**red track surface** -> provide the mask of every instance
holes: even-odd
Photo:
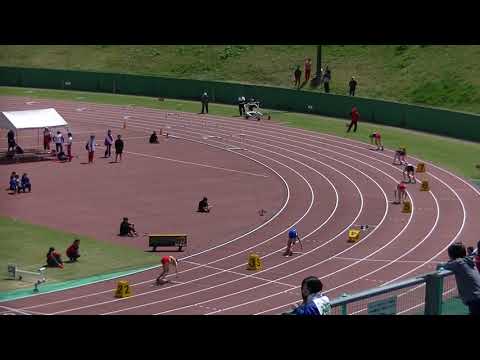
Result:
[[[298,285],[305,276],[314,275],[321,277],[327,294],[332,298],[342,293],[365,289],[434,270],[437,260],[445,260],[446,247],[454,241],[475,242],[480,226],[473,216],[480,210],[480,193],[466,181],[433,165],[427,164],[431,192],[419,192],[419,184],[407,186],[413,206],[413,214],[402,214],[400,206],[391,204],[394,188],[401,176],[401,168],[392,164],[393,151],[372,152],[367,145],[333,136],[290,128],[271,122],[256,122],[202,115],[170,113],[149,109],[42,100],[27,105],[28,99],[1,97],[1,110],[54,107],[71,125],[81,157],[71,164],[47,163],[27,164],[36,190],[30,195],[14,197],[4,194],[0,213],[30,221],[90,235],[110,241],[120,241],[113,232],[127,208],[141,231],[181,231],[191,234],[188,251],[180,255],[180,273],[171,283],[160,287],[153,285],[157,270],[143,272],[127,278],[132,286],[133,296],[123,299],[113,298],[116,281],[107,281],[78,288],[2,303],[7,308],[38,314],[275,314],[286,310],[299,299]],[[82,165],[86,154],[83,147],[89,132],[95,131],[100,145],[107,127],[127,138],[124,164],[110,164],[106,159],[97,159],[95,165]],[[304,250],[289,258],[282,257],[286,239],[286,232],[295,223],[303,238]],[[354,245],[346,242],[348,228],[356,224],[376,225]],[[175,136],[157,146],[146,144],[146,134],[161,127]],[[196,202],[205,192],[215,205],[213,213],[204,216],[194,213]],[[255,272],[246,271],[246,260],[250,251],[262,256],[263,270]],[[1,168],[6,179],[9,171],[26,169],[24,164]],[[147,179],[154,179],[152,187],[133,191],[139,182],[145,184]],[[126,243],[145,248],[145,240],[126,239]],[[417,288],[418,294],[411,308],[422,303],[422,290]],[[267,217],[258,217],[260,207],[268,210]],[[125,116],[129,116],[126,130],[120,130]],[[51,205],[52,196],[61,202]],[[248,150],[228,150],[232,147],[240,147]],[[62,183],[66,190],[55,191]],[[189,163],[178,163],[170,159],[178,159]],[[223,137],[204,139],[208,135]]]

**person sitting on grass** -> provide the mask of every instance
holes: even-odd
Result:
[[[24,173],[20,181],[20,185],[18,187],[18,192],[19,194],[22,190],[25,194],[27,188],[29,193],[30,191],[31,193],[31,185],[30,180],[27,175],[28,174]]]
[[[309,276],[302,281],[301,288],[301,292],[303,301],[301,304],[297,304],[291,312],[284,314],[288,315],[313,316],[327,315],[330,313],[331,309],[330,301],[328,297],[322,294],[323,285],[320,279],[314,276]]]
[[[80,257],[79,250],[79,245],[80,241],[79,239],[75,239],[73,243],[67,248],[66,253],[67,257],[69,258],[70,262],[76,262],[79,257]]]
[[[46,256],[47,258],[47,266],[50,267],[58,267],[63,269],[64,266],[61,257],[61,256],[58,252],[54,251],[56,250],[52,247],[51,246]]]
[[[11,173],[9,184],[9,190],[12,191],[16,192],[17,188],[16,173],[15,171]]]
[[[199,202],[198,206],[198,210],[196,211],[204,213],[209,213],[212,207],[208,204],[208,200],[207,197],[205,197]]]
[[[460,241],[449,246],[448,253],[450,260],[445,264],[440,264],[437,266],[437,270],[443,269],[452,271],[454,273],[459,294],[464,304],[468,306],[470,315],[480,315],[480,273],[475,268],[473,256],[467,256],[465,247]]]
[[[128,236],[132,237],[134,236],[138,236],[138,235],[134,227],[134,224],[130,224],[128,221],[128,218],[124,217],[122,222],[120,225],[120,236]]]
[[[158,137],[155,131],[151,134],[149,141],[150,145],[151,144],[159,143]]]

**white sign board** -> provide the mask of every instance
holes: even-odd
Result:
[[[394,315],[396,314],[397,302],[397,297],[395,296],[393,297],[373,302],[368,304],[368,315]]]

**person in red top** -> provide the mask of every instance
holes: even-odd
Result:
[[[353,125],[354,126],[354,130],[352,131],[356,132],[357,128],[357,124],[359,120],[360,116],[358,109],[354,106],[353,106],[351,111],[350,114],[351,118],[351,122],[348,127],[347,132],[351,132],[350,131]]]
[[[69,258],[70,262],[76,262],[79,257],[80,257],[79,250],[79,245],[80,241],[79,239],[75,239],[73,243],[67,248],[66,253],[67,257]]]
[[[59,267],[63,269],[63,262],[61,258],[61,256],[58,252],[57,253],[53,247],[50,247],[46,257],[47,257],[47,266],[50,267]]]
[[[374,141],[377,148],[376,150],[380,150],[383,151],[384,149],[381,137],[381,135],[378,131],[374,131],[370,136],[371,142],[372,145]]]
[[[305,81],[306,82],[308,82],[310,78],[311,74],[312,62],[310,58],[307,58],[305,61],[304,65]]]
[[[397,188],[394,193],[394,204],[399,204],[404,202],[407,198],[406,187],[405,183],[401,182],[397,185]]]
[[[44,141],[43,142],[44,146],[44,150],[50,150],[50,144],[52,140],[52,136],[50,131],[48,128],[44,128],[43,137]]]
[[[159,285],[165,283],[166,281],[164,280],[167,275],[168,274],[170,269],[170,265],[174,265],[176,274],[178,277],[178,270],[177,268],[178,262],[176,258],[172,256],[163,256],[161,260],[162,265],[163,269],[162,273],[160,274],[156,280],[156,284]]]

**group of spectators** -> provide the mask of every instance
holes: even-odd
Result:
[[[117,135],[117,138],[114,142],[113,134],[112,136],[111,130],[108,130],[104,142],[105,149],[104,158],[110,158],[112,154],[111,153],[112,144],[115,149],[115,161],[113,162],[118,162],[118,159],[122,160],[122,156],[124,148],[124,143],[121,137],[121,135]],[[88,154],[88,163],[93,165],[94,155],[97,147],[95,135],[92,134],[86,144],[85,148]]]
[[[310,81],[311,74],[312,68],[312,62],[311,58],[306,58],[304,62],[304,82],[301,81],[302,75],[302,71],[300,65],[297,65],[294,74],[294,85],[298,90],[304,85]],[[317,74],[317,78],[320,85],[323,85],[325,93],[330,93],[330,84],[332,80],[332,75],[331,71],[327,65],[324,70],[322,67]],[[356,86],[357,88],[357,82],[354,76],[352,76],[348,84],[349,89],[348,94],[351,96],[355,96]]]
[[[48,252],[46,256],[47,267],[53,267],[64,268],[64,263],[60,253],[56,251],[54,247],[50,247]],[[68,257],[70,262],[76,262],[80,256],[79,250],[80,240],[76,238],[73,243],[67,248],[66,253],[67,257]]]
[[[73,136],[71,132],[67,130],[67,140],[61,131],[57,131],[54,135],[48,128],[44,128],[43,133],[43,143],[44,151],[50,151],[50,144],[53,142],[55,145],[55,154],[60,161],[72,161],[72,152]],[[68,152],[65,154],[65,150]]]
[[[16,193],[24,192],[24,194],[28,188],[28,192],[31,192],[32,187],[31,184],[30,180],[27,174],[25,173],[24,173],[21,178],[15,171],[11,173],[10,177],[9,186],[9,190],[13,192],[13,194]]]

